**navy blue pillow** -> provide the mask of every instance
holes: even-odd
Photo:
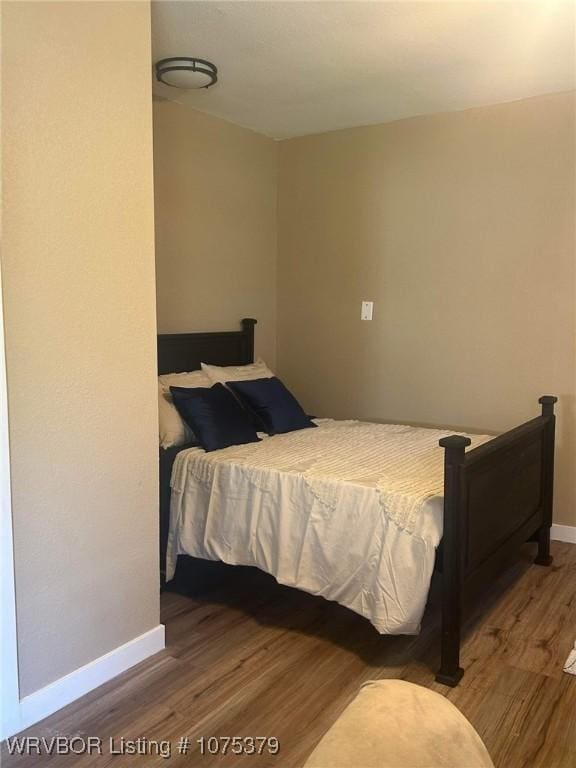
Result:
[[[227,382],[227,386],[235,393],[243,404],[257,416],[262,423],[266,432],[271,435],[317,426],[308,417],[296,399],[278,378],[274,377],[245,381],[233,381]]]
[[[219,383],[210,388],[194,388],[170,387],[174,404],[182,417],[191,428],[199,443],[206,451],[213,451],[230,446],[259,441],[250,416],[231,393],[223,385]]]

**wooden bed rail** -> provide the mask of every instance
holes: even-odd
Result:
[[[540,398],[542,415],[511,430],[468,452],[469,438],[459,435],[452,435],[441,439],[438,444],[445,449],[444,498],[444,521],[442,549],[442,614],[441,665],[435,679],[439,682],[451,686],[456,686],[463,674],[459,661],[463,606],[478,592],[491,582],[522,543],[533,537],[538,543],[537,565],[550,565],[550,529],[552,522],[555,422],[554,407],[557,397],[547,395]]]

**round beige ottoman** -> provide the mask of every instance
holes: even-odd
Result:
[[[482,741],[473,727],[454,705],[443,696],[426,688],[400,680],[382,680],[366,682],[355,698],[325,735],[306,762],[305,768],[495,768]]]

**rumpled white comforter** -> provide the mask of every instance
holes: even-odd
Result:
[[[442,536],[443,450],[437,445],[440,438],[454,432],[405,426],[317,419],[318,427],[265,438],[261,441],[207,453],[195,447],[178,453],[172,472],[171,518],[167,552],[167,579],[172,579],[179,553],[232,564],[256,566],[285,584],[335,601],[368,618],[381,634],[418,634],[429,590],[436,548]],[[491,438],[484,435],[470,435],[473,448]]]

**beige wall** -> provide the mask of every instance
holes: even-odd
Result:
[[[158,329],[163,333],[203,330],[227,330],[239,328],[239,320],[244,317],[257,317],[256,351],[273,365],[275,357],[276,317],[276,240],[277,144],[269,138],[175,103],[154,102],[154,150]]]
[[[417,422],[503,430],[538,413],[537,396],[547,392],[559,395],[556,522],[576,526],[576,452],[574,188],[574,94],[559,94],[485,108],[419,118],[291,140],[280,144],[278,307],[278,369],[310,410],[323,415]],[[375,301],[373,322],[359,320],[361,299]]]
[[[53,3],[3,2],[2,48],[4,231],[2,257],[9,405],[19,663],[21,695],[26,695],[158,625],[157,454],[151,104],[150,81],[150,13],[148,3]]]

